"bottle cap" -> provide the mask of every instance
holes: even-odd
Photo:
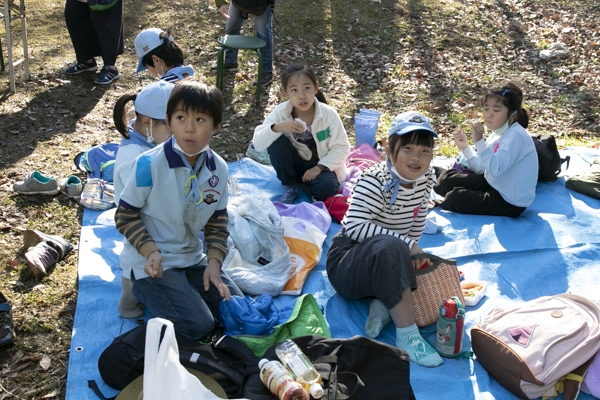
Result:
[[[259,368],[262,369],[265,364],[269,362],[269,360],[265,358],[264,358],[260,360],[258,364]]]
[[[321,398],[323,394],[323,390],[322,386],[318,383],[314,383],[310,386],[309,391],[310,395],[314,398],[317,399]]]

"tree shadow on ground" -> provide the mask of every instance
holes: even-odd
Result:
[[[109,86],[94,85],[88,74],[84,77],[74,77],[66,83],[62,83],[38,94],[19,109],[11,110],[1,116],[0,131],[0,141],[3,145],[0,149],[0,158],[6,168],[33,153],[38,143],[47,141],[57,134],[68,134],[75,133],[77,129],[77,123],[89,113],[103,97]],[[6,92],[0,96],[0,103],[4,103],[8,97]],[[36,135],[30,135],[33,131]]]

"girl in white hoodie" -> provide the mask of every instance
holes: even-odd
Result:
[[[278,105],[254,131],[253,144],[257,151],[268,151],[273,166],[279,179],[287,188],[286,192],[278,201],[291,204],[296,200],[299,188],[303,188],[316,200],[324,200],[338,193],[339,185],[346,177],[345,162],[349,154],[350,146],[347,135],[337,111],[327,104],[324,96],[321,92],[314,71],[308,66],[300,64],[292,64],[284,69],[281,75],[283,91],[288,100]]]

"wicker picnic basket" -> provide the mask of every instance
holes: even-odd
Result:
[[[429,267],[415,271],[416,272],[417,288],[411,295],[413,311],[415,316],[416,324],[420,327],[426,326],[436,322],[438,317],[439,307],[442,301],[453,296],[457,296],[464,305],[464,298],[460,284],[460,277],[455,260],[448,260],[429,254],[424,253],[411,256],[413,259],[424,258],[429,258],[432,263]]]

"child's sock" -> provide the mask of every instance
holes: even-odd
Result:
[[[379,299],[373,299],[370,304],[368,318],[365,325],[365,331],[366,335],[370,338],[376,338],[387,324],[391,321],[391,317],[388,310]]]
[[[405,350],[408,354],[411,361],[415,362],[420,365],[427,367],[436,367],[442,364],[443,360],[433,347],[421,336],[415,323],[413,325],[403,328],[396,328],[396,346],[401,349]]]
[[[281,203],[288,204],[293,204],[296,199],[297,199],[298,195],[298,186],[287,186],[287,189],[285,194],[276,200],[277,201]]]
[[[130,318],[132,319],[141,317],[144,313],[138,300],[134,296],[132,292],[133,282],[121,275],[121,282],[122,286],[121,295],[118,304],[118,310],[120,315],[124,318]]]

